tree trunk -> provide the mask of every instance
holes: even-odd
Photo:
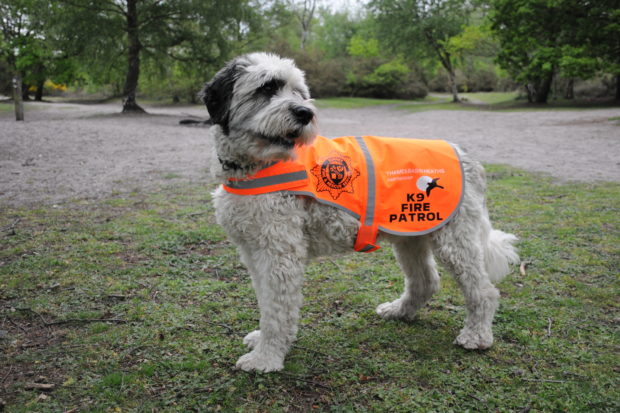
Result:
[[[140,52],[142,46],[139,39],[137,3],[138,0],[127,0],[127,14],[128,54],[128,66],[123,93],[124,98],[123,103],[123,113],[129,112],[136,113],[145,113],[144,109],[139,106],[136,101],[136,93],[140,71]]]
[[[551,89],[554,73],[550,72],[545,78],[537,78],[534,82],[528,83],[525,86],[529,103],[547,103],[548,96]]]
[[[620,101],[620,74],[617,74],[616,77],[616,87],[615,100]]]
[[[29,85],[25,83],[22,80],[21,85],[21,90],[22,100],[24,101],[28,101],[30,100],[29,91]]]
[[[547,103],[549,92],[550,92],[553,79],[553,72],[550,72],[545,78],[540,81],[536,91],[535,103]]]
[[[570,79],[568,79],[565,92],[565,98],[570,100],[574,99],[574,79],[572,78]]]
[[[34,100],[40,102],[42,101],[44,86],[45,80],[40,80],[37,82],[35,96]]]
[[[460,100],[458,94],[458,88],[456,80],[456,76],[453,70],[452,69],[449,73],[450,82],[452,97],[453,95],[453,102],[456,103],[460,102]]]
[[[14,96],[14,101],[16,121],[24,121],[24,113],[22,95],[22,87],[21,74],[16,70],[13,80]]]

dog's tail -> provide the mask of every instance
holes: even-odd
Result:
[[[484,255],[485,259],[485,266],[491,282],[496,283],[502,280],[510,271],[510,265],[519,263],[519,257],[514,244],[518,240],[515,235],[506,233],[492,228],[490,223],[487,219],[487,227],[488,231],[485,231],[485,236],[482,243],[485,247]]]

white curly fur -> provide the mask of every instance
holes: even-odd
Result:
[[[236,368],[268,372],[282,369],[284,358],[296,336],[300,310],[305,266],[309,259],[323,255],[339,254],[351,251],[360,222],[342,210],[316,202],[310,198],[278,193],[239,197],[220,188],[213,193],[217,220],[238,248],[241,260],[250,273],[260,309],[260,329],[249,333],[243,341],[252,350],[238,360]],[[382,318],[411,320],[440,287],[434,256],[452,273],[464,294],[467,313],[465,324],[454,342],[468,349],[486,349],[493,344],[492,322],[498,303],[499,293],[491,281],[497,282],[508,273],[510,263],[517,262],[518,256],[512,244],[517,237],[492,229],[485,203],[485,174],[481,164],[473,160],[462,150],[458,149],[463,163],[466,184],[463,202],[453,220],[437,231],[418,237],[402,237],[380,233],[379,238],[393,243],[395,254],[405,276],[405,288],[400,298],[378,306],[376,311]],[[289,60],[262,52],[239,57],[231,62],[206,85],[204,96],[210,113],[225,109],[225,116],[218,115],[210,132],[215,144],[211,166],[212,174],[222,182],[227,178],[244,176],[275,160],[292,158],[292,146],[268,140],[267,136],[275,136],[299,145],[310,144],[317,133],[316,116],[307,124],[299,123],[291,113],[293,107],[302,106],[316,113],[309,96],[302,72]],[[258,90],[273,77],[282,81],[274,95],[256,98]]]

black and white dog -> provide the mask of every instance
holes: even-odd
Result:
[[[243,341],[252,350],[238,360],[237,367],[244,370],[275,371],[283,368],[283,361],[297,333],[305,265],[313,257],[351,252],[360,224],[359,220],[339,209],[315,201],[311,198],[283,193],[273,193],[246,196],[229,193],[220,188],[214,194],[217,221],[226,231],[238,248],[241,260],[249,270],[260,308],[260,329],[250,332]],[[379,237],[392,243],[396,256],[405,276],[405,288],[401,297],[378,306],[376,312],[385,319],[411,319],[440,287],[434,256],[454,275],[464,295],[467,311],[465,324],[454,342],[468,349],[485,349],[493,344],[492,323],[500,294],[493,284],[509,273],[509,264],[519,261],[513,245],[516,237],[492,228],[485,204],[485,173],[481,165],[459,149],[465,179],[465,190],[460,208],[450,223],[427,235],[408,237],[380,233]],[[213,175],[223,183],[230,178],[243,178],[276,161],[293,159],[295,145],[311,145],[317,134],[317,117],[303,74],[291,60],[264,53],[254,53],[239,57],[230,62],[205,86],[203,98],[214,124],[209,131],[215,143],[211,166]]]

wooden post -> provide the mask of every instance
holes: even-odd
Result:
[[[24,113],[22,95],[22,83],[21,74],[17,70],[13,79],[14,102],[15,110],[16,121],[24,121]]]

